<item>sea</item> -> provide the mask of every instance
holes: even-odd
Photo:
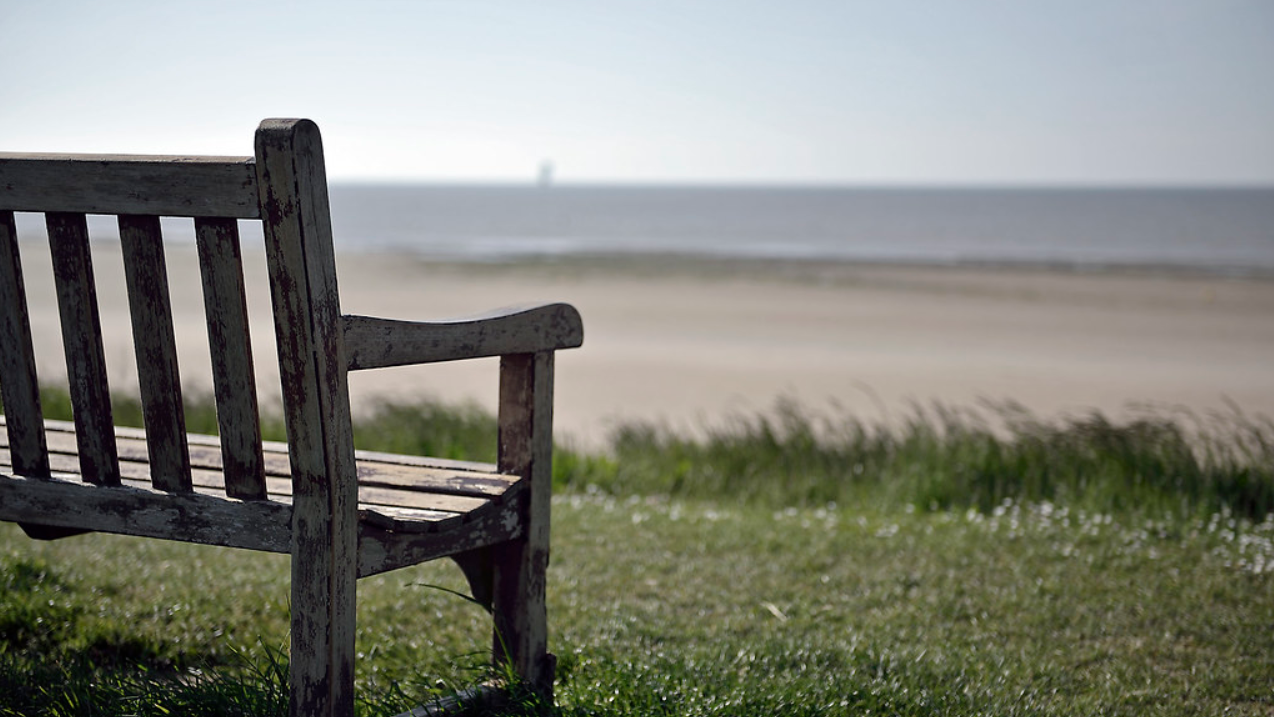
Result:
[[[335,184],[329,188],[337,252],[393,252],[446,261],[483,262],[599,257],[676,256],[739,260],[1046,267],[1084,271],[1132,269],[1197,271],[1238,276],[1274,276],[1274,188],[921,188],[551,185],[483,185]],[[94,239],[118,238],[112,223],[102,217],[89,220]],[[187,220],[165,228],[168,235],[193,242],[193,225]],[[40,224],[38,216],[20,217],[20,222]]]
[[[1041,266],[1085,270],[1119,268],[1188,269],[1235,275],[1274,275],[1274,188],[1144,189],[959,189],[664,186],[440,186],[336,184],[329,192],[338,251],[402,252],[438,259],[481,262],[572,257],[665,255],[727,259],[865,262],[935,265]]]

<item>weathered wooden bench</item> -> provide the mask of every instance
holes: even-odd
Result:
[[[554,351],[582,345],[580,316],[570,305],[550,304],[499,312],[470,320],[424,323],[341,315],[319,129],[308,120],[265,120],[256,133],[255,157],[0,154],[0,376],[6,441],[0,449],[0,520],[19,522],[32,537],[49,539],[97,531],[291,554],[290,710],[295,715],[352,715],[356,578],[448,556],[460,564],[477,599],[493,610],[494,657],[551,700],[554,658],[547,652],[545,585],[549,546]],[[355,451],[346,372],[358,369],[500,356],[498,466]],[[186,435],[160,224],[160,217],[193,217],[203,284],[220,437]],[[133,329],[145,430],[114,427],[86,222],[88,214],[117,215]],[[50,244],[74,423],[43,421],[14,212],[43,212]],[[260,220],[264,233],[288,443],[262,443],[238,229],[240,220]]]

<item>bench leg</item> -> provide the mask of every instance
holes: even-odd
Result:
[[[350,559],[349,537],[341,531],[326,532],[326,526],[303,522],[294,516],[294,544],[292,556],[290,682],[290,716],[352,717],[354,713],[354,686],[356,595],[355,559]]]
[[[549,560],[552,431],[553,353],[507,355],[501,359],[499,426],[499,463],[502,471],[516,473],[529,480],[530,489],[523,515],[525,523],[522,538],[492,547],[493,580],[494,656],[497,664],[506,664],[535,691],[551,702],[554,676],[554,657],[547,652],[546,571]]]
[[[548,557],[547,548],[532,545],[530,541],[520,540],[495,547],[495,597],[493,613],[495,628],[493,652],[497,664],[507,665],[538,694],[551,702],[556,658],[547,652],[547,617],[545,599],[545,573]]]
[[[491,613],[493,605],[493,560],[490,548],[479,548],[454,555],[450,558],[460,567],[468,582],[474,601]]]
[[[294,717],[321,715],[325,717],[352,717],[354,710],[353,672],[355,657],[355,590],[352,577],[347,580],[342,573],[353,573],[349,571],[326,572],[312,569],[298,570],[298,561],[293,557],[290,669],[290,714]]]

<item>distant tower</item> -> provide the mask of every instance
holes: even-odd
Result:
[[[551,186],[553,182],[553,178],[555,168],[554,163],[550,160],[545,160],[540,163],[537,182],[537,185],[542,188],[547,188]]]

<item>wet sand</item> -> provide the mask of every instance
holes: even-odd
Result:
[[[555,416],[559,435],[595,445],[616,422],[635,419],[663,421],[692,431],[737,411],[765,410],[780,397],[793,397],[817,409],[836,405],[867,420],[899,420],[914,403],[971,406],[982,400],[1015,400],[1043,417],[1099,410],[1116,416],[1144,403],[1208,412],[1237,405],[1246,412],[1274,415],[1274,280],[1160,273],[1073,273],[1050,270],[802,264],[715,263],[670,259],[592,260],[506,265],[448,265],[389,255],[346,255],[337,260],[344,312],[414,319],[447,318],[531,301],[567,301],[579,307],[587,328],[584,348],[559,354]],[[495,407],[496,363],[482,361],[358,373],[350,381],[359,408],[380,397],[427,396]],[[198,272],[193,246],[170,247],[169,271],[184,382],[196,391],[211,385]],[[126,390],[137,386],[119,247],[104,242],[93,248],[111,387]],[[28,242],[21,246],[43,380],[64,376],[46,246]],[[278,396],[263,256],[250,248],[245,250],[259,383],[267,404]]]

